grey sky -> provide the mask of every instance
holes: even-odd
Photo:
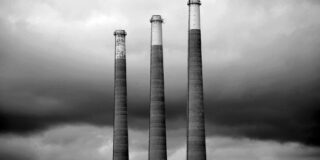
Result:
[[[150,20],[152,14],[161,14],[165,21],[163,28],[167,123],[172,139],[181,136],[178,142],[168,144],[172,152],[178,151],[183,152],[184,138],[177,133],[184,134],[187,78],[187,1],[183,0],[168,1],[144,0],[129,1],[121,0],[112,1],[106,0],[0,0],[0,130],[3,136],[12,136],[10,144],[18,139],[27,140],[19,136],[39,137],[41,132],[51,132],[55,128],[66,125],[70,126],[84,124],[89,125],[94,130],[111,127],[112,123],[113,97],[114,29],[125,29],[127,33],[127,64],[130,131],[139,133],[136,137],[147,136],[148,116],[150,29]],[[266,146],[274,145],[282,146],[282,142],[310,147],[312,151],[311,155],[294,155],[294,146],[289,155],[279,159],[302,156],[314,158],[320,155],[314,153],[319,145],[319,110],[320,78],[319,74],[320,48],[319,27],[320,3],[316,0],[271,0],[267,1],[259,0],[203,0],[201,8],[203,60],[207,131],[209,146],[214,144],[214,139],[218,137],[239,141],[243,138],[253,145]]]

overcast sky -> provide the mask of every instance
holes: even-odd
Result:
[[[147,160],[149,101],[150,18],[154,14],[160,14],[164,18],[163,31],[165,87],[169,160],[180,160],[185,158],[187,74],[187,37],[188,11],[187,0],[0,0],[0,159],[9,160],[112,160],[113,87],[114,61],[114,30],[124,28],[127,32],[127,67],[130,155],[131,160]],[[203,0],[201,7],[201,19],[207,142],[208,159],[227,160],[315,160],[320,158],[320,73],[320,0]]]

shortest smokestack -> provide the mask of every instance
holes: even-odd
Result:
[[[164,84],[163,61],[163,57],[162,34],[162,26],[163,20],[160,15],[153,15],[150,21],[151,23],[151,47],[150,84],[150,109],[149,144],[149,160],[167,160],[166,142],[166,138],[165,107]]]
[[[129,160],[128,147],[128,136],[127,113],[127,94],[126,71],[126,51],[125,40],[126,32],[123,30],[117,30],[114,32],[115,40],[115,62],[114,93],[114,121],[113,144],[113,160]]]

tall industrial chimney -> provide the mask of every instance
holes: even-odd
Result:
[[[166,142],[166,138],[165,107],[164,84],[163,59],[162,33],[162,23],[163,21],[160,15],[153,15],[150,21],[151,23],[151,55],[150,88],[150,111],[149,134],[149,160],[167,160]]]
[[[201,3],[200,0],[188,0],[189,12],[189,16],[188,51],[188,91],[187,126],[187,160],[206,160],[205,129],[204,114],[203,91],[202,66],[201,45],[201,41],[200,18],[200,7]]]
[[[127,94],[126,71],[126,55],[125,38],[126,34],[125,30],[117,30],[114,32],[115,40],[115,75],[114,86],[115,84],[114,93],[115,97],[114,104],[115,102],[114,115],[114,123],[113,144],[113,160],[129,160],[128,147],[128,136],[127,113]]]

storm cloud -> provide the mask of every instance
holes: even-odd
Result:
[[[29,1],[17,0],[1,0],[0,8],[0,133],[6,136],[13,134],[21,136],[39,134],[59,126],[84,124],[102,127],[111,127],[113,122],[113,105],[114,43],[113,31],[118,28],[127,29],[127,59],[129,126],[131,131],[146,132],[148,125],[150,28],[149,19],[152,14],[161,14],[164,18],[164,55],[167,121],[169,132],[185,129],[187,88],[187,5],[185,0],[173,1],[138,0],[134,1],[80,0],[33,0]],[[275,145],[281,142],[316,146],[320,145],[319,135],[320,113],[320,36],[320,3],[315,0],[285,0],[279,1],[245,0],[241,1],[229,0],[202,1],[201,11],[202,17],[202,36],[206,122],[207,135],[212,138],[217,136],[271,141]],[[27,151],[23,158],[35,156],[32,151]],[[174,148],[182,153],[181,144]],[[181,135],[185,134],[182,130]]]

